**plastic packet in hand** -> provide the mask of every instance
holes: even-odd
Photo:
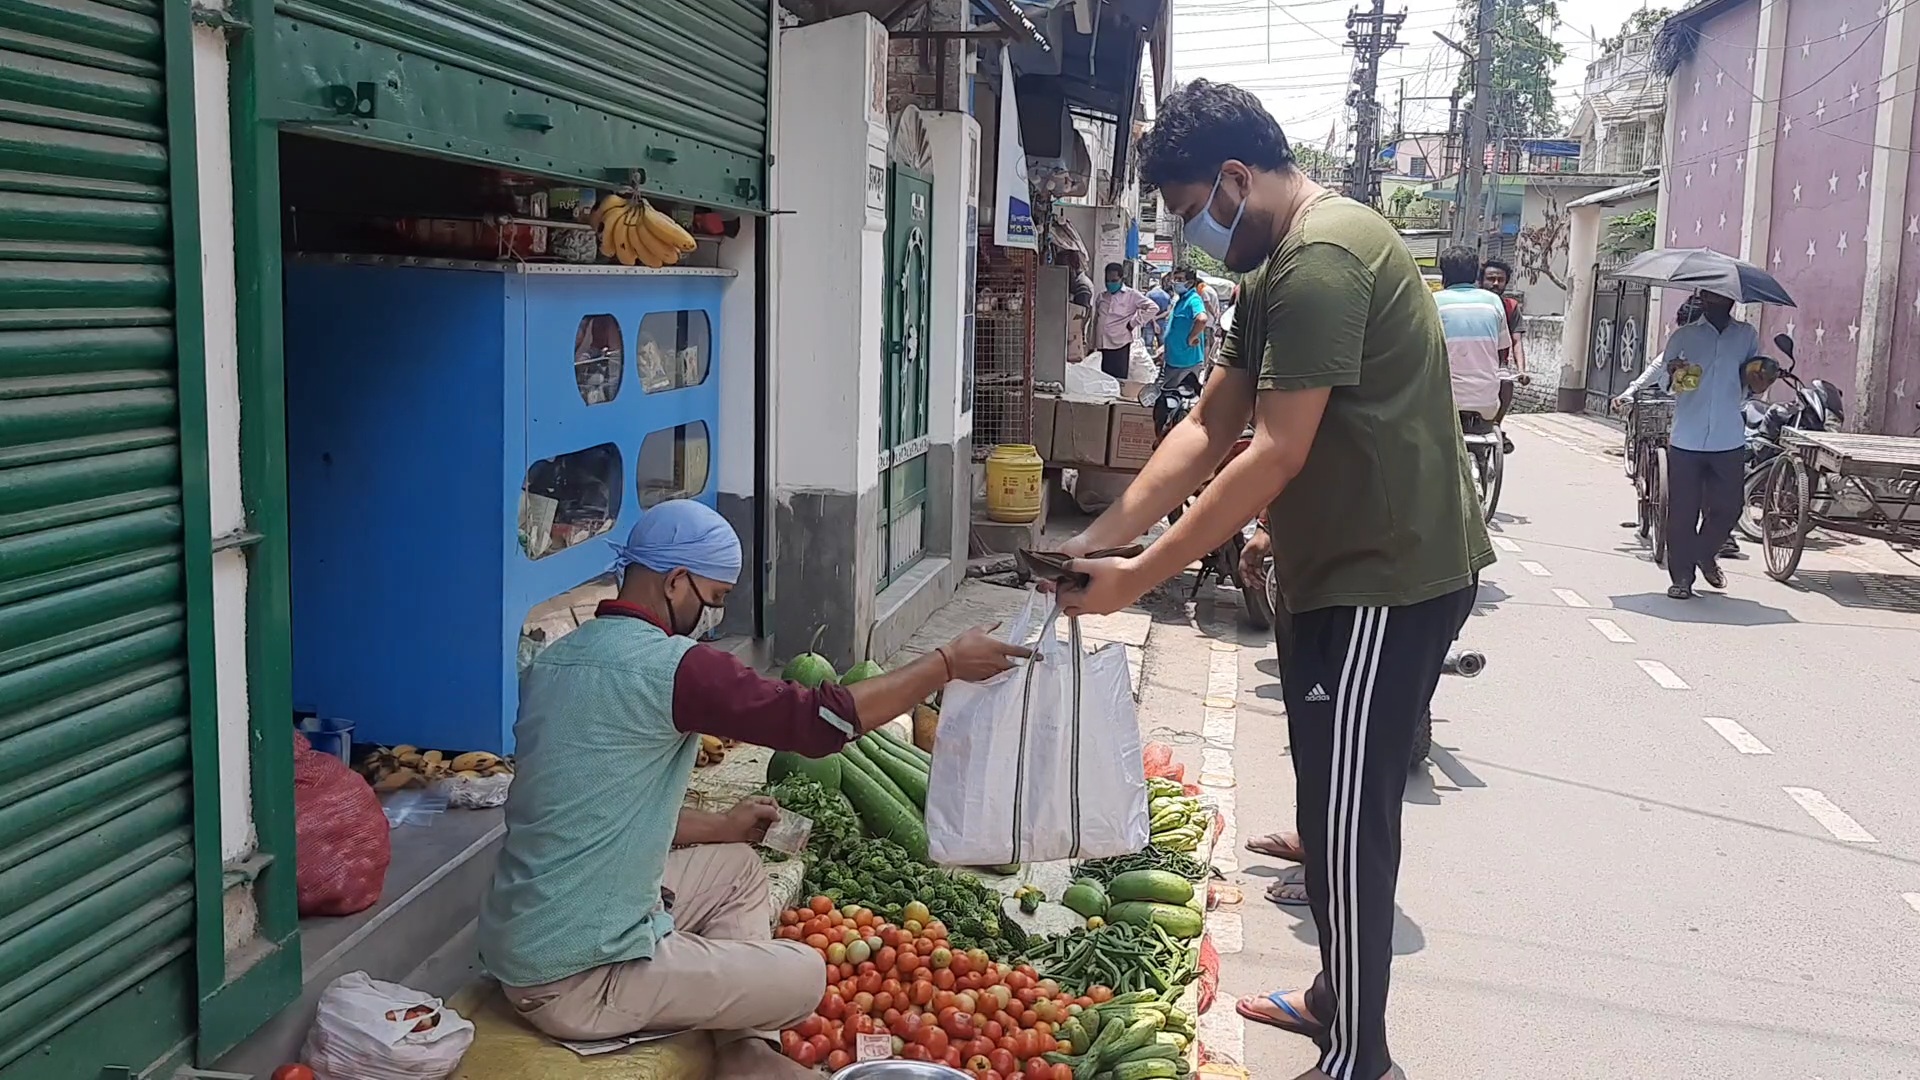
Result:
[[[799,855],[805,850],[812,828],[811,818],[783,808],[776,819],[770,826],[761,843],[766,848],[791,856]]]

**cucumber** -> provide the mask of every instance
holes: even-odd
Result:
[[[1069,886],[1063,893],[1059,902],[1084,918],[1090,918],[1104,915],[1110,899],[1098,886],[1087,882],[1079,882]]]
[[[930,773],[930,761],[916,756],[907,745],[885,733],[889,730],[883,727],[865,736],[862,741],[870,756],[878,757],[883,756],[896,760],[912,768],[924,777]]]
[[[847,744],[839,753],[847,764],[843,766],[843,772],[849,766],[861,770],[877,783],[893,798],[903,805],[910,805],[911,801],[908,795],[872,761],[858,741]]]
[[[897,799],[851,758],[842,770],[840,789],[853,805],[869,835],[898,842],[913,859],[924,861],[927,857],[928,844],[924,820],[903,800]]]
[[[1182,1053],[1172,1045],[1158,1041],[1158,1034],[1155,1041],[1139,1048],[1126,1055],[1121,1061],[1126,1062],[1161,1059],[1168,1060],[1177,1060]]]
[[[1175,1080],[1180,1074],[1179,1066],[1175,1061],[1163,1059],[1149,1059],[1145,1060],[1124,1060],[1114,1065],[1112,1069],[1114,1080]]]
[[[1148,901],[1128,901],[1111,904],[1105,917],[1109,924],[1125,923],[1143,928],[1158,925],[1174,938],[1189,939],[1199,937],[1203,931],[1204,921],[1203,915],[1184,906]]]
[[[884,748],[885,741],[870,733],[854,744],[866,755],[868,761],[886,775],[918,809],[924,810],[927,796],[927,773],[900,759]]]
[[[1112,1068],[1133,1052],[1153,1042],[1160,1026],[1150,1019],[1142,1019],[1134,1022],[1121,1035],[1110,1042],[1099,1053],[1100,1068]]]
[[[791,751],[778,751],[770,757],[767,770],[767,778],[770,784],[775,784],[796,773],[808,776],[829,790],[838,790],[840,786],[842,766],[842,760],[837,754],[822,758],[809,758]]]
[[[923,768],[930,767],[932,755],[907,740],[903,739],[889,728],[883,727],[876,730],[876,734],[884,738],[895,747],[921,762]]]
[[[1154,901],[1178,905],[1188,903],[1195,895],[1194,885],[1182,876],[1164,870],[1142,869],[1123,872],[1111,879],[1107,886],[1107,895],[1112,902],[1139,901]]]

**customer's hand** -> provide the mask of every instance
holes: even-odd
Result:
[[[1083,531],[1064,543],[1058,549],[1060,553],[1077,560],[1095,550],[1095,542]],[[1043,594],[1053,594],[1059,589],[1054,581],[1046,579],[1036,579],[1033,583],[1036,590]]]
[[[1067,569],[1089,576],[1089,584],[1083,589],[1060,589],[1060,599],[1066,614],[1073,616],[1108,614],[1119,611],[1133,604],[1155,583],[1145,580],[1139,569],[1139,559],[1132,557],[1109,557],[1096,559],[1076,558],[1068,564]]]
[[[954,681],[981,682],[1011,668],[1014,660],[1031,657],[1031,649],[1015,644],[1010,644],[992,636],[999,623],[976,626],[940,648]]]
[[[769,797],[757,795],[744,798],[724,814],[727,837],[723,842],[757,843],[764,839],[770,826],[779,818],[780,810],[775,800]]]
[[[1264,590],[1266,583],[1266,559],[1272,555],[1272,540],[1269,531],[1264,528],[1256,528],[1252,537],[1246,543],[1241,553],[1239,568],[1242,580],[1250,588]]]

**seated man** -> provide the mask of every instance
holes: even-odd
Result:
[[[822,756],[910,709],[952,679],[982,681],[1028,652],[993,639],[983,626],[895,671],[848,686],[824,685],[816,690],[762,677],[721,649],[695,641],[713,626],[742,566],[741,545],[723,517],[701,503],[675,500],[646,510],[617,554],[618,598],[601,604],[597,617],[543,651],[521,679],[516,776],[506,808],[507,837],[479,920],[480,957],[518,1012],[537,1029],[561,1039],[592,1040],[643,1031],[712,1030],[720,1053],[716,1075],[727,1077],[813,1077],[777,1051],[777,1032],[809,1015],[822,995],[826,977],[818,955],[801,943],[773,940],[768,882],[753,847],[778,813],[769,800],[749,799],[720,815],[682,807],[702,733]]]
[[[1513,344],[1505,309],[1500,297],[1478,286],[1480,269],[1478,255],[1470,248],[1454,245],[1441,253],[1439,260],[1443,289],[1433,295],[1441,317],[1449,360],[1455,404],[1460,414],[1464,432],[1481,433],[1491,430],[1489,422],[1501,413],[1501,367],[1507,362]]]

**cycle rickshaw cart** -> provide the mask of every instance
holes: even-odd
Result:
[[[1667,446],[1673,423],[1674,397],[1665,392],[1647,388],[1640,391],[1630,400],[1626,427],[1625,470],[1636,489],[1636,535],[1651,542],[1655,564],[1663,564],[1666,550],[1666,526],[1668,505],[1667,478]]]
[[[1763,502],[1761,528],[1767,573],[1776,580],[1786,583],[1796,571],[1812,528],[1897,543],[1920,543],[1920,438],[1789,429],[1783,431],[1781,461],[1772,471]]]

